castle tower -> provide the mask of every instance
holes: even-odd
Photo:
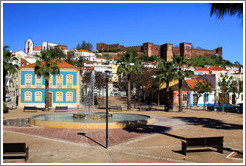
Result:
[[[34,44],[34,42],[29,38],[25,43],[24,52],[27,54],[33,54]]]
[[[161,58],[162,58],[167,61],[172,61],[173,53],[173,44],[166,43],[166,44],[161,45]]]
[[[185,58],[190,59],[192,58],[192,43],[186,43],[184,42],[179,44],[180,48],[180,56],[184,56]]]
[[[143,53],[149,57],[153,56],[152,55],[152,53],[153,43],[146,42],[148,43],[143,43]]]
[[[218,47],[216,52],[218,55],[218,56],[222,57],[222,47]]]

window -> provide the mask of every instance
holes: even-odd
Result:
[[[67,92],[66,95],[66,101],[73,101],[73,92]]]
[[[70,88],[72,88],[73,80],[73,75],[69,74],[66,76],[67,87]]]
[[[24,94],[24,101],[32,101],[32,92],[28,91],[27,90]]]
[[[41,91],[37,91],[36,93],[35,91],[35,101],[42,101],[42,92]]]
[[[187,94],[183,94],[183,101],[187,101]]]
[[[29,87],[31,87],[32,75],[30,74],[26,74],[25,77],[25,85]]]
[[[59,74],[58,76],[57,74],[57,86],[58,88],[62,88],[63,79],[63,75]]]
[[[243,101],[243,94],[241,94],[241,101]]]
[[[198,103],[198,95],[197,94],[193,94],[193,104],[195,107]]]
[[[36,76],[36,87],[41,87],[42,79],[42,77],[40,76]]]
[[[61,101],[62,103],[63,99],[63,93],[61,92],[57,92],[56,95],[56,101]]]

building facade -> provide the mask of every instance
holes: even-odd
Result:
[[[60,69],[60,74],[50,75],[49,88],[49,107],[54,107],[60,105],[65,105],[72,108],[78,108],[80,104],[80,69],[74,66],[63,61],[57,63],[57,65]],[[38,107],[45,107],[45,81],[44,76],[39,77],[35,75],[34,68],[35,64],[31,64],[24,66],[20,67],[19,73],[20,77],[19,82],[19,94],[18,107],[22,108],[27,105],[34,105]]]

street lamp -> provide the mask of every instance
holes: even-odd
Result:
[[[110,77],[110,73],[112,73],[108,70],[105,71],[106,83],[106,148],[108,148],[108,80]]]

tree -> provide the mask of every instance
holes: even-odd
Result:
[[[212,92],[212,88],[209,82],[205,80],[199,81],[201,80],[197,80],[197,84],[195,85],[194,89],[199,95],[200,97],[203,93],[204,95],[204,103],[203,107],[204,111],[206,107],[205,104],[208,96],[208,92],[210,93]]]
[[[157,78],[159,83],[165,82],[166,84],[165,95],[165,99],[167,106],[167,110],[168,112],[170,107],[169,92],[169,83],[175,79],[176,77],[176,75],[175,70],[176,70],[174,65],[171,61],[167,61],[161,60],[160,62],[159,60],[158,67]]]
[[[218,84],[221,90],[221,92],[220,96],[222,99],[222,112],[224,112],[224,103],[225,95],[229,93],[229,91],[230,93],[232,89],[231,88],[231,84],[233,77],[228,75],[227,73],[223,75],[223,74],[220,75],[221,79],[219,80]]]
[[[193,73],[194,75],[193,71],[189,70],[182,69],[181,66],[186,65],[187,67],[191,65],[190,64],[186,58],[182,56],[175,56],[174,54],[173,59],[173,63],[176,69],[176,76],[179,81],[178,86],[179,84],[179,112],[182,112],[182,97],[183,99],[182,92],[182,80],[184,80],[184,78],[188,77],[192,77]]]
[[[40,77],[43,75],[44,75],[45,83],[45,110],[48,110],[49,104],[49,97],[48,99],[49,91],[49,86],[50,74],[60,74],[60,70],[57,66],[57,63],[62,62],[57,58],[61,57],[61,53],[56,51],[58,50],[52,49],[47,51],[42,51],[40,55],[34,55],[38,58],[37,59],[34,69],[36,75]],[[63,57],[66,55],[62,55]]]
[[[119,65],[117,71],[118,75],[122,75],[121,74],[127,77],[128,87],[127,105],[127,109],[131,110],[131,77],[132,73],[137,73],[141,71],[141,64],[139,59],[136,59],[137,53],[137,51],[133,49],[128,49],[125,54],[122,56],[118,62]]]
[[[15,64],[12,63],[18,60],[14,55],[15,54],[13,54],[6,49],[10,47],[8,46],[4,46],[3,49],[3,85],[4,83],[3,88],[3,101],[6,102],[6,88],[7,90],[6,82],[7,84],[6,80],[6,76],[9,75],[13,74],[18,71],[18,66],[19,65]]]
[[[217,18],[221,19],[222,18],[226,15],[234,16],[236,15],[242,19],[242,24],[243,22],[243,3],[214,3],[210,4],[211,6],[210,16],[211,16],[215,14],[217,17]]]
[[[77,50],[81,49],[90,50],[90,52],[93,48],[93,45],[91,43],[84,41],[83,40],[81,44],[78,43],[76,47]]]

